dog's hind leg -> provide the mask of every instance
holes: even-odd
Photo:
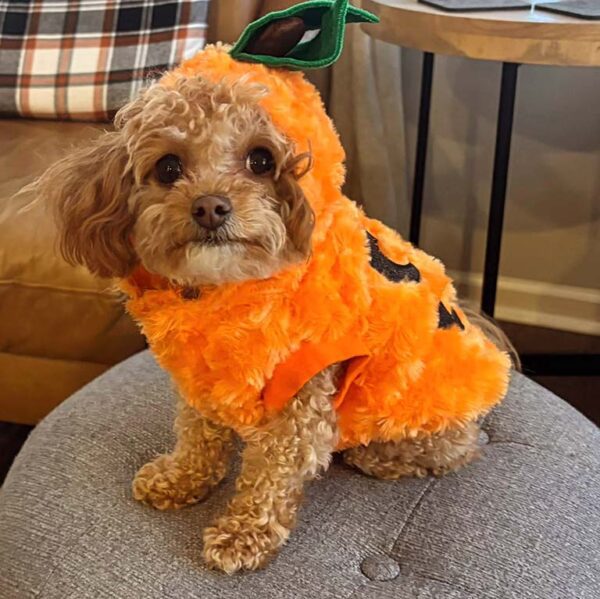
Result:
[[[384,479],[397,479],[404,476],[424,477],[430,474],[439,476],[458,469],[475,459],[481,454],[478,443],[479,428],[476,423],[470,422],[439,433],[431,434],[420,433],[415,436],[392,442],[373,442],[368,445],[355,447],[344,451],[343,458],[346,463],[373,477]]]
[[[215,424],[204,418],[184,401],[180,399],[174,428],[177,438],[176,445],[172,453],[161,456],[143,466],[135,476],[132,487],[134,498],[160,510],[180,508],[197,502],[204,498],[211,489],[220,482],[226,473],[233,444],[233,432]]]

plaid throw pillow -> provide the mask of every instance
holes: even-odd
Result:
[[[0,115],[82,120],[109,120],[120,107],[134,96],[147,79],[191,56],[203,47],[207,23],[208,0],[179,1],[175,0],[150,1],[138,0],[0,0]]]

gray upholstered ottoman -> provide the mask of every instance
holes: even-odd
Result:
[[[65,402],[39,425],[19,455],[0,494],[0,598],[7,599],[34,597],[39,599],[268,598],[352,599],[399,598],[597,599],[600,592],[599,538],[600,436],[597,428],[562,401],[521,376],[515,375],[507,401],[485,421],[486,458],[446,478],[387,482],[370,479],[336,463],[324,477],[310,486],[297,530],[284,550],[266,571],[232,576],[206,570],[201,561],[201,530],[222,508],[231,489],[233,475],[205,503],[177,512],[156,512],[131,500],[130,481],[137,468],[154,455],[170,447],[173,394],[168,381],[146,352],[119,365]]]

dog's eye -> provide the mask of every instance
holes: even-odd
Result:
[[[168,154],[159,159],[156,164],[155,167],[156,176],[161,183],[168,184],[172,184],[182,176],[183,170],[183,166],[180,159],[176,155]]]
[[[262,175],[267,174],[274,170],[275,166],[275,161],[271,151],[263,147],[259,147],[251,150],[248,155],[246,161],[246,168],[256,175]]]

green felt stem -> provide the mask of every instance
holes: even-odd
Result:
[[[311,0],[293,6],[287,9],[270,13],[249,24],[231,50],[231,56],[237,60],[265,64],[269,66],[296,69],[313,69],[326,67],[334,63],[339,57],[343,48],[345,27],[346,23],[357,23],[361,22],[376,23],[380,20],[370,12],[348,5],[348,0]],[[304,21],[307,30],[320,30],[315,38],[307,42],[299,43],[282,57],[248,53],[245,49],[253,38],[272,22],[290,17],[299,17]]]

